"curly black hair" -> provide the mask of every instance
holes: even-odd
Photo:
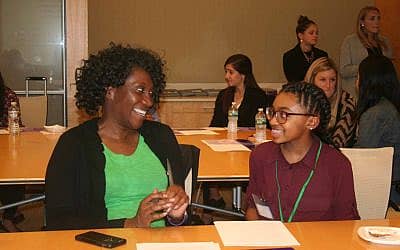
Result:
[[[320,120],[319,125],[312,132],[319,137],[324,143],[328,144],[333,145],[332,140],[329,135],[328,130],[328,126],[331,116],[331,112],[330,103],[328,99],[322,90],[318,87],[316,85],[304,82],[292,82],[284,85],[280,91],[280,93],[291,93],[295,95],[301,105],[306,108],[308,113],[314,114],[319,116]]]
[[[75,76],[77,91],[75,95],[77,107],[86,111],[87,114],[92,115],[98,114],[100,107],[104,104],[107,87],[118,87],[123,85],[126,79],[131,72],[136,69],[142,69],[150,75],[153,83],[153,100],[155,104],[158,103],[160,93],[164,90],[166,83],[164,71],[165,61],[156,53],[148,49],[137,47],[132,47],[129,45],[124,46],[120,44],[110,43],[109,47],[102,50],[95,54],[91,54],[87,60],[83,60],[83,66],[76,69]]]

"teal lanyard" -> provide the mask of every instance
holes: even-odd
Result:
[[[313,169],[311,170],[309,175],[307,179],[304,183],[302,187],[296,200],[287,222],[291,222],[294,216],[295,215],[299,204],[310,181],[312,178],[318,162],[322,147],[322,143],[320,140],[320,143],[318,151],[315,160]],[[278,191],[278,203],[280,216],[280,220],[284,223],[284,219],[281,205],[280,192],[280,186],[278,176],[278,162],[276,159],[276,172],[275,170],[276,175],[275,175]]]

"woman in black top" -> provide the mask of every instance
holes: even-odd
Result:
[[[228,111],[232,104],[232,102],[235,102],[238,109],[238,127],[255,127],[255,116],[257,113],[259,107],[265,109],[268,103],[272,103],[273,100],[268,101],[266,93],[258,86],[252,71],[252,65],[251,61],[246,55],[240,54],[236,54],[229,57],[224,64],[225,74],[225,80],[228,85],[228,87],[220,91],[216,99],[213,117],[210,124],[211,127],[226,127],[228,123]],[[220,193],[218,186],[211,184],[205,183],[203,187],[204,188],[203,197],[205,204],[214,207],[223,208],[225,207],[225,203]]]
[[[228,85],[228,87],[220,91],[216,99],[213,117],[210,126],[213,127],[226,127],[228,123],[228,111],[231,106],[232,102],[235,102],[238,109],[238,127],[255,127],[255,116],[259,107],[265,109],[268,102],[266,93],[258,85],[253,74],[251,60],[246,56],[242,54],[236,54],[229,57],[224,64],[225,74],[225,80]]]
[[[292,82],[303,81],[306,73],[308,69],[312,62],[321,57],[328,57],[328,54],[326,52],[315,47],[318,41],[318,27],[315,22],[311,20],[306,16],[300,16],[297,22],[296,33],[298,44],[292,49],[286,52],[283,56],[283,64],[284,72],[288,82]]]

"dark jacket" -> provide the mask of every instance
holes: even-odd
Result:
[[[283,56],[283,67],[286,78],[288,82],[294,82],[303,81],[305,76],[308,69],[313,62],[309,63],[303,54],[299,43],[294,48],[286,52]],[[314,58],[313,61],[319,58],[324,57],[328,57],[328,53],[315,47],[313,47]]]
[[[51,157],[47,168],[45,189],[46,199],[46,217],[48,230],[76,229],[91,228],[123,227],[125,219],[111,220],[107,220],[107,211],[104,198],[105,194],[105,159],[101,139],[98,134],[98,119],[93,119],[67,131],[60,138],[55,148]],[[179,185],[183,186],[184,180],[184,171],[181,171],[181,153],[176,139],[171,129],[167,126],[157,122],[145,121],[143,125],[139,130],[145,141],[166,169],[168,159],[170,163],[174,182]]]
[[[358,127],[358,135],[356,143],[353,147],[362,148],[394,147],[392,181],[400,181],[400,114],[392,103],[385,98],[382,98],[376,105],[369,108],[361,115]]]
[[[255,127],[255,116],[258,112],[258,108],[262,108],[265,110],[268,102],[266,93],[260,88],[246,88],[243,99],[239,107],[238,112],[238,127]],[[214,114],[212,120],[210,124],[211,127],[226,127],[228,123],[228,111],[230,106],[234,99],[235,87],[229,87],[220,91],[215,102]]]

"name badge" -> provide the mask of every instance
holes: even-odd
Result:
[[[269,206],[267,205],[266,201],[262,199],[258,196],[256,194],[252,194],[253,200],[255,204],[257,211],[259,215],[268,219],[269,219],[273,220],[273,216]]]

